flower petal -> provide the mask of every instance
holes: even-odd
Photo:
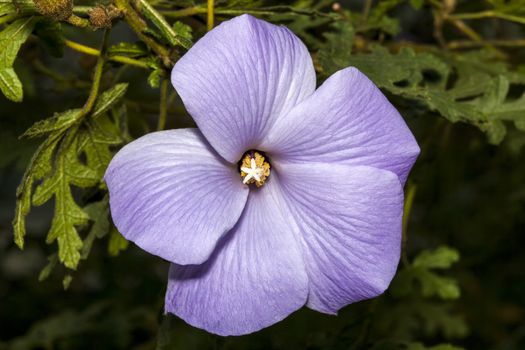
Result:
[[[183,264],[197,264],[206,261],[215,247],[218,240],[236,224],[246,203],[249,190],[242,183],[238,172],[215,153],[197,129],[180,129],[151,133],[132,142],[119,151],[111,162],[105,175],[110,195],[110,205],[113,221],[125,238],[134,242],[143,249],[172,262]]]
[[[379,295],[387,288],[395,273],[399,261],[403,207],[403,191],[397,176],[391,172],[370,167],[320,164],[274,164],[282,180],[283,191],[300,231],[303,242],[303,254],[309,279],[309,294],[307,306],[320,312],[334,313],[347,304]]]
[[[352,165],[366,165],[392,171],[397,174],[403,185],[419,152],[419,148],[413,136],[401,116],[376,86],[363,74],[355,68],[348,68],[337,72],[328,79],[312,96],[296,107],[285,117],[277,121],[260,149],[270,153],[275,157],[300,162],[305,161],[337,163]]]
[[[165,305],[166,312],[174,313],[192,325],[220,335],[239,335],[251,333],[278,322],[305,304],[308,291],[306,274],[297,239],[283,212],[287,208],[281,199],[276,177],[272,176],[262,189],[251,192],[244,212],[236,227],[221,240],[214,255],[204,264],[199,266],[171,266]]]
[[[273,25],[248,15],[243,15],[224,22],[203,37],[177,62],[172,72],[172,83],[181,97],[187,109],[207,139],[220,155],[230,162],[237,162],[246,150],[255,148],[278,117],[284,115],[294,106],[314,92],[316,79],[312,61],[308,51],[302,42],[285,27]]]

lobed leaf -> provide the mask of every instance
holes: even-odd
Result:
[[[415,267],[420,267],[430,269],[445,269],[450,268],[452,264],[456,263],[459,259],[459,252],[455,249],[450,248],[446,246],[442,246],[433,251],[426,250],[420,253],[414,260],[412,264]]]
[[[99,96],[92,112],[92,117],[96,118],[100,116],[106,112],[117,103],[122,99],[126,92],[128,87],[128,83],[122,83],[114,85],[114,87],[106,91]]]

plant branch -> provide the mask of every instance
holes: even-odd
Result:
[[[88,98],[82,109],[81,116],[85,116],[90,113],[94,105],[99,93],[100,88],[100,84],[102,76],[104,65],[106,61],[106,56],[107,46],[109,35],[110,29],[105,29],[100,52],[94,71],[93,81],[89,97]]]
[[[214,14],[218,15],[235,16],[245,14],[250,14],[260,16],[269,16],[279,14],[291,14],[289,13],[304,15],[313,15],[321,17],[330,17],[335,18],[334,14],[330,14],[314,10],[298,9],[290,6],[282,5],[278,5],[255,9],[228,9],[214,8]],[[195,6],[179,10],[172,10],[160,11],[160,13],[167,17],[175,18],[179,18],[208,13],[207,7],[199,6]]]
[[[495,11],[490,10],[474,13],[453,14],[448,17],[455,19],[476,19],[493,18],[497,18],[506,20],[518,23],[525,24],[525,18],[523,17],[507,14]]]
[[[168,100],[167,96],[168,96],[169,79],[165,78],[163,78],[160,88],[160,96],[159,117],[157,130],[164,130],[166,122],[168,109]]]
[[[71,15],[71,16],[67,18],[66,22],[74,26],[82,28],[92,28],[90,21],[88,19],[82,18],[74,14]]]
[[[145,34],[147,27],[146,23],[139,15],[127,0],[115,0],[116,7],[122,11],[127,22],[131,28],[143,42],[157,54],[161,59],[165,66],[171,68],[173,64],[169,54],[170,54],[169,50],[149,36]]]
[[[207,30],[210,31],[213,29],[214,25],[214,9],[215,5],[214,4],[214,0],[207,0]]]
[[[150,69],[149,65],[145,62],[124,56],[116,55],[108,55],[107,60],[134,66],[141,68]],[[65,45],[74,50],[88,55],[95,56],[100,56],[101,54],[100,50],[66,39],[65,40]]]
[[[494,40],[472,41],[452,41],[448,43],[448,49],[474,48],[479,47],[487,45],[505,47],[525,47],[525,39],[516,39],[514,40]]]

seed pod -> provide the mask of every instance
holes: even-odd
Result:
[[[73,0],[33,0],[37,11],[44,16],[48,17],[54,20],[60,21],[65,20],[71,16],[73,12]]]

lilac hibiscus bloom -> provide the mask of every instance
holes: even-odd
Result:
[[[223,23],[207,34],[174,66],[171,81],[200,129],[181,129],[151,133],[125,146],[112,160],[105,177],[109,190],[112,217],[120,232],[143,249],[172,262],[164,311],[177,315],[192,325],[220,335],[238,335],[250,333],[276,323],[303,306],[332,315],[345,305],[381,294],[389,285],[399,262],[403,205],[403,185],[419,151],[416,141],[400,115],[373,83],[356,68],[346,68],[334,74],[316,90],[316,79],[312,60],[305,45],[285,27],[272,25],[247,14]]]

